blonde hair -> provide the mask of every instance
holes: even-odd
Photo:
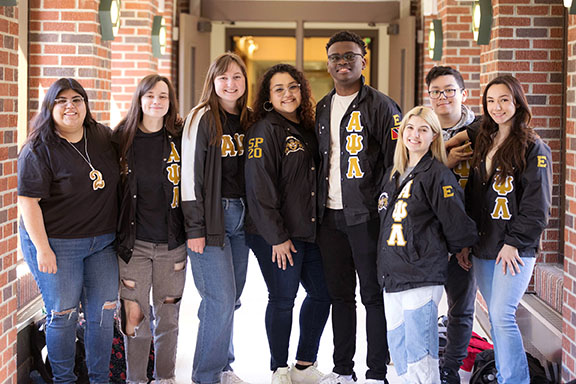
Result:
[[[390,178],[390,180],[397,171],[401,176],[404,173],[408,165],[409,157],[408,151],[403,142],[403,134],[410,119],[415,116],[422,118],[430,127],[435,136],[430,146],[430,149],[433,157],[444,164],[446,164],[447,159],[442,132],[441,126],[437,116],[431,108],[419,106],[410,110],[404,117],[400,125],[398,135],[398,140],[394,155],[394,162]]]

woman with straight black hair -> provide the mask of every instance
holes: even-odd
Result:
[[[19,230],[23,255],[40,289],[46,310],[46,343],[55,383],[75,383],[77,378],[74,373],[76,334],[80,304],[86,320],[85,341],[87,369],[91,383],[108,383],[110,355],[113,336],[113,326],[118,290],[118,265],[114,248],[117,217],[117,187],[119,176],[117,157],[111,141],[111,130],[95,121],[90,112],[87,93],[75,79],[63,78],[53,83],[47,91],[38,114],[32,123],[32,129],[18,159],[18,203],[21,214]]]

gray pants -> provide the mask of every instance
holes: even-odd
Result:
[[[181,299],[184,288],[186,273],[186,248],[185,244],[173,250],[168,250],[167,244],[157,244],[136,240],[133,255],[128,264],[119,258],[120,283],[120,296],[122,308],[122,316],[125,316],[124,306],[126,301],[136,302],[140,307],[144,318],[136,328],[133,336],[127,336],[125,330],[126,318],[122,319],[122,329],[124,336],[128,383],[144,383],[148,381],[146,373],[152,335],[150,317],[150,293],[152,289],[154,326],[155,368],[155,376],[157,380],[174,378],[175,374],[175,365],[177,346],[179,312]],[[167,298],[171,298],[170,302],[166,302]]]
[[[445,284],[445,288],[447,296],[448,308],[447,344],[445,350],[443,362],[443,366],[458,371],[461,365],[463,360],[467,355],[467,349],[471,336],[473,327],[475,298],[477,289],[473,269],[466,271],[459,266],[455,255],[452,255],[449,262],[447,280]]]

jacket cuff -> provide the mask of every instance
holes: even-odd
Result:
[[[186,235],[187,239],[192,239],[205,237],[206,236],[205,231],[204,229],[196,229],[192,230],[188,230],[186,231]]]

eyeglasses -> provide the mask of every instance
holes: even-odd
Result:
[[[451,98],[455,96],[458,89],[446,89],[441,91],[439,90],[429,90],[428,93],[430,98],[435,99],[440,98],[440,95],[444,95],[445,98]]]
[[[358,56],[363,57],[363,55],[362,54],[349,52],[342,55],[337,54],[333,54],[328,56],[328,61],[333,64],[337,63],[343,59],[345,61],[350,63],[351,62],[355,61],[357,55]]]
[[[301,87],[301,84],[292,84],[286,87],[285,89],[283,86],[278,86],[271,89],[272,92],[276,95],[281,96],[283,96],[287,89],[289,93],[293,94],[299,92]]]
[[[56,98],[54,101],[55,106],[63,107],[71,103],[76,107],[80,107],[84,102],[84,98],[80,96],[76,96],[71,99],[63,98]]]

